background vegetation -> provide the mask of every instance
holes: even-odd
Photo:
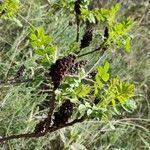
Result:
[[[149,90],[150,82],[150,62],[149,49],[150,45],[149,36],[150,38],[149,25],[150,27],[149,12],[149,0],[142,1],[132,0],[123,1],[110,0],[102,2],[102,7],[106,7],[111,6],[117,2],[120,2],[122,6],[120,16],[134,16],[136,23],[136,27],[133,28],[132,52],[128,55],[124,55],[121,51],[116,51],[111,54],[107,53],[100,63],[101,65],[107,59],[111,58],[112,74],[121,76],[124,79],[131,79],[137,87],[136,91],[137,95],[137,99],[136,99],[138,107],[134,113],[125,113],[118,117],[113,119],[108,122],[96,121],[86,121],[81,124],[77,124],[71,127],[63,129],[39,139],[25,139],[13,140],[6,143],[0,144],[0,149],[34,149],[39,150],[48,149],[57,150],[61,149],[82,150],[95,150],[112,149],[137,150],[150,149],[150,100],[150,88]],[[21,65],[25,65],[26,69],[25,68],[24,78],[33,77],[38,73],[36,71],[39,66],[35,62],[37,56],[33,55],[33,49],[30,44],[29,39],[29,30],[30,26],[43,26],[46,30],[47,33],[53,37],[53,44],[56,45],[58,50],[57,57],[65,55],[70,45],[76,39],[76,29],[74,25],[74,17],[64,13],[64,9],[58,5],[57,0],[50,1],[42,0],[25,0],[27,1],[22,1],[21,10],[15,21],[4,19],[0,20],[0,80],[13,79]],[[36,84],[31,87],[23,83],[18,85],[8,85],[0,84],[0,135],[11,135],[15,133],[22,133],[32,131],[36,123],[36,120],[40,118],[44,111],[38,111],[38,105],[45,99],[45,95],[40,95],[36,89]],[[96,54],[88,57],[92,61],[88,64],[86,69],[89,69],[93,63],[97,58]],[[87,50],[93,47],[97,44],[96,41]]]

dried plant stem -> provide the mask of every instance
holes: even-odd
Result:
[[[104,53],[106,49],[103,43],[99,46],[99,47],[89,52],[79,55],[78,54],[78,58],[91,54],[98,51],[102,50],[101,53],[103,54]]]
[[[13,79],[9,80],[0,80],[0,85],[7,84],[5,85],[9,84],[13,85],[11,84],[18,84],[19,82],[19,84],[28,82],[32,82],[34,80],[32,79],[25,79],[27,80],[19,79]]]
[[[82,118],[76,119],[73,121],[69,123],[62,125],[58,127],[53,126],[49,128],[49,130],[44,131],[46,132],[38,133],[30,133],[22,134],[14,135],[6,137],[0,139],[0,142],[3,142],[8,141],[14,139],[18,139],[25,138],[23,139],[30,138],[38,138],[44,136],[48,133],[51,133],[57,130],[61,129],[65,127],[71,126],[77,123],[80,123],[84,121],[86,117],[84,116],[80,117]]]

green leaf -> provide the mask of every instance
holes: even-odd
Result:
[[[120,10],[120,5],[118,2],[116,5],[112,6],[111,10],[110,11],[109,17],[106,19],[108,19],[108,23],[110,27],[112,26],[115,21],[117,12]]]
[[[108,73],[104,73],[101,77],[103,80],[103,81],[107,82],[109,79],[109,74]]]
[[[78,109],[81,114],[85,114],[85,113],[87,109],[85,105],[81,104],[80,104],[78,108]]]
[[[76,42],[73,42],[70,46],[69,48],[69,52],[73,52],[73,53],[81,51],[80,50],[80,43]]]
[[[81,80],[86,76],[86,73],[84,69],[82,68],[78,75],[80,81]]]
[[[36,35],[32,33],[30,36],[30,39],[34,41],[37,40],[37,36]]]
[[[42,65],[46,67],[49,67],[50,66],[52,62],[50,58],[49,59],[48,55],[44,55],[46,56],[42,59]]]
[[[103,76],[104,70],[101,65],[100,67],[99,65],[98,70],[98,74],[101,78],[102,74]]]
[[[43,56],[45,53],[46,52],[42,49],[37,49],[36,51],[35,49],[35,54]]]
[[[46,35],[45,31],[43,27],[37,27],[33,29],[31,34],[30,37],[32,46],[35,47],[41,48],[42,47],[43,49],[43,46],[46,47],[46,45],[51,44],[49,43],[53,40],[52,39],[50,36]]]
[[[111,101],[114,108],[116,106],[116,102],[113,98]]]
[[[85,85],[81,84],[80,86],[76,88],[75,92],[77,96],[82,98],[86,96],[90,91],[90,86],[89,85]]]
[[[22,23],[21,22],[21,21],[14,17],[13,19],[14,23],[15,21],[19,27],[23,27]]]
[[[47,46],[49,47],[46,47],[45,52],[48,54],[54,54],[56,50],[56,48],[51,46]]]
[[[90,116],[92,113],[93,112],[92,109],[88,109],[87,112],[87,116]]]
[[[108,71],[110,67],[110,65],[107,61],[104,66],[104,71],[107,72],[108,72]]]
[[[98,93],[98,87],[96,83],[94,83],[94,95],[95,97]]]
[[[98,74],[96,76],[96,82],[101,90],[103,87],[103,85]]]
[[[129,37],[125,40],[125,42],[124,47],[126,52],[129,53],[130,53],[131,49],[131,41]]]
[[[136,108],[137,110],[137,106],[135,101],[131,99],[127,101],[124,105],[124,106],[128,112],[133,112]]]
[[[88,108],[91,108],[91,106],[89,102],[85,102],[85,106]]]

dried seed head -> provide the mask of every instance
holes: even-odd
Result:
[[[78,62],[77,62],[70,68],[68,72],[69,72],[69,74],[73,75],[74,74],[78,74],[81,68],[86,67],[84,66],[88,63],[87,62],[86,60],[82,60]]]
[[[90,30],[87,30],[83,36],[83,38],[82,38],[80,47],[81,49],[89,46],[93,38],[93,29],[88,29]]]
[[[69,101],[71,100],[66,100],[60,107],[59,111],[54,113],[54,117],[53,121],[55,126],[58,126],[66,124],[71,116],[72,116],[73,110],[73,106],[75,105],[71,102]]]
[[[69,55],[61,59],[58,59],[55,64],[52,65],[50,69],[49,75],[50,75],[55,89],[57,89],[63,80],[65,76],[70,68],[74,63],[76,58],[76,56],[72,54]]]
[[[109,31],[108,27],[105,27],[104,34],[104,41],[106,41],[109,37]]]

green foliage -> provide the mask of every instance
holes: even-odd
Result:
[[[72,0],[67,1],[69,0],[60,0],[59,3],[60,3],[60,7],[64,7],[63,8],[68,10],[72,13],[74,13],[74,2],[76,1]],[[89,4],[91,0],[81,0],[81,4],[80,7],[82,8],[86,8],[87,9]]]
[[[47,67],[52,64],[51,63],[55,61],[56,48],[53,46],[52,41],[52,36],[51,38],[48,34],[47,36],[43,27],[36,27],[38,28],[34,28],[31,32],[30,36],[31,44],[34,47],[35,51],[34,49],[35,54],[37,54],[41,60],[41,64],[45,67]]]
[[[0,19],[8,20],[12,20],[16,22],[19,26],[22,26],[21,22],[16,18],[18,14],[19,13],[21,8],[21,4],[19,0],[5,0],[1,2],[0,3]]]
[[[86,0],[81,3],[80,8],[81,11],[80,20],[84,22],[88,20],[90,22],[96,23],[96,21],[100,22],[101,24],[102,22],[104,23],[108,26],[109,30],[109,37],[105,43],[106,46],[109,46],[108,45],[113,47],[124,48],[125,51],[129,53],[131,50],[131,39],[130,34],[129,34],[134,25],[134,22],[132,18],[130,17],[123,19],[118,18],[118,14],[121,8],[121,4],[117,3],[109,9],[105,8],[97,8],[92,10],[88,10],[88,5],[90,1],[88,0]],[[68,8],[73,12],[74,1],[70,1],[62,0],[61,3],[62,3],[64,8]],[[121,21],[118,21],[119,20]]]
[[[95,9],[90,11],[86,8],[85,7],[81,7],[81,20],[85,21],[88,20],[91,22],[95,23],[97,19],[97,21],[101,22],[99,23],[103,22],[108,25],[109,31],[109,37],[105,43],[105,45],[114,46],[120,48],[124,48],[126,52],[130,52],[131,48],[130,44],[131,42],[131,38],[129,33],[131,30],[134,24],[134,22],[132,18],[130,17],[123,19],[122,20],[118,22],[117,20],[121,20],[117,18],[117,14],[119,13],[120,7],[121,7],[119,3],[117,3],[117,4],[113,6],[109,9],[101,8],[99,9]]]
[[[85,20],[89,20],[90,22],[94,22],[94,24],[96,20],[100,22],[107,22],[109,26],[113,26],[113,25],[116,21],[117,17],[116,16],[118,12],[120,9],[120,5],[118,2],[117,4],[113,6],[109,9],[103,8],[97,8],[90,11],[89,11],[87,7],[81,7],[81,19]]]
[[[117,16],[118,11],[119,12],[121,5],[118,3],[113,6],[112,7],[109,12],[109,16],[107,17],[108,23],[108,24],[110,27],[114,25],[113,24],[116,22]]]
[[[77,42],[73,42],[70,46],[68,51],[74,53],[79,52],[80,48],[80,44]]]
[[[136,108],[136,104],[134,100],[131,99],[135,96],[134,92],[135,86],[132,84],[128,82],[122,81],[118,78],[114,78],[110,77],[109,73],[110,65],[107,61],[104,65],[105,66],[99,66],[98,69],[97,73],[95,77],[96,80],[94,84],[94,97],[96,97],[100,100],[99,101],[95,106],[93,103],[85,101],[83,101],[85,102],[80,104],[78,109],[80,114],[88,114],[86,115],[90,117],[95,117],[101,119],[104,117],[106,118],[109,117],[109,110],[112,114],[111,105],[113,108],[115,113],[120,114],[121,110],[122,109],[118,109],[121,105],[126,111],[131,112],[135,110]],[[86,90],[86,88],[84,88],[85,90],[82,90],[82,88],[78,88],[81,89],[84,93]]]
[[[80,114],[85,115],[85,113],[88,117],[89,118],[93,118],[102,119],[103,115],[104,117],[107,112],[107,109],[100,107],[94,106],[96,105],[91,105],[91,104],[87,102],[83,102],[85,103],[79,105],[78,110]]]
[[[86,95],[90,92],[90,88],[91,89],[89,85],[85,84],[82,83],[82,79],[85,77],[85,73],[83,69],[77,76],[66,76],[64,83],[60,86],[60,88],[55,91],[57,100],[62,101],[64,99],[69,99],[74,103],[78,102],[78,98],[82,98],[88,96]]]
[[[66,1],[68,0],[60,0],[59,4],[60,2],[60,7],[64,7],[62,8],[67,9],[72,12],[73,12],[74,8],[74,0]]]
[[[135,87],[134,85],[129,83],[129,82],[122,81],[118,78],[114,78],[110,77],[109,72],[108,74],[109,68],[109,64],[107,61],[104,66],[105,67],[100,66],[98,67],[98,71],[95,78],[96,80],[94,87],[95,87],[95,95],[99,97],[100,99],[100,103],[99,101],[98,106],[106,108],[112,104],[112,105],[114,108],[119,104],[121,104],[122,107],[124,107],[125,103],[129,101],[133,96],[134,98],[134,91]],[[128,103],[128,107],[130,107],[129,104],[131,103]],[[134,107],[130,106],[133,108],[136,108]],[[131,105],[133,105],[132,102]],[[100,89],[100,94],[99,92]]]
[[[90,91],[90,86],[89,85],[81,84],[82,85],[78,85],[80,86],[75,89],[75,91],[76,95],[81,98],[85,97]]]
[[[135,110],[136,108],[136,104],[134,100],[132,98],[135,96],[134,91],[135,87],[134,85],[130,83],[125,81],[121,81],[118,77],[116,78],[111,77],[109,73],[110,67],[110,65],[107,61],[103,66],[99,66],[97,70],[97,75],[96,73],[94,87],[91,86],[87,84],[82,84],[82,79],[85,77],[84,73],[81,73],[77,76],[70,76],[66,77],[66,79],[63,85],[56,92],[57,99],[61,101],[64,99],[69,99],[73,102],[75,103],[79,103],[78,112],[79,110],[80,115],[86,114],[89,118],[93,118],[93,117],[101,119],[104,117],[105,119],[109,116],[109,112],[113,112],[111,108],[113,108],[115,113],[119,114],[123,110],[118,107],[122,106],[126,111],[131,112]],[[99,98],[99,103],[95,105],[91,100],[87,97],[90,91],[93,91],[94,89],[94,93],[93,97],[95,97]],[[85,100],[80,102],[79,98]],[[92,96],[90,93],[90,98],[92,98]]]
[[[127,52],[130,52],[131,48],[130,44],[131,42],[131,38],[129,33],[132,28],[134,24],[133,19],[130,17],[126,18],[128,19],[124,19],[120,22],[115,24],[114,26],[110,27],[109,34],[109,39],[107,40],[107,44],[111,45],[115,45],[120,48],[125,48],[126,53]]]
[[[86,114],[90,119],[99,118],[100,122],[95,119],[91,121],[87,121],[79,126],[74,126],[71,128],[67,128],[67,135],[65,129],[45,137],[37,139],[19,140],[14,140],[9,142],[9,149],[45,149],[51,147],[53,142],[56,147],[62,143],[69,149],[79,148],[76,144],[83,145],[88,149],[99,149],[100,147],[103,149],[134,149],[138,148],[141,149],[148,148],[149,132],[144,132],[144,130],[149,128],[148,111],[148,103],[144,99],[145,106],[140,103],[140,108],[133,114],[129,116],[122,110],[122,106],[127,111],[131,112],[135,110],[137,106],[133,96],[130,95],[130,90],[124,90],[130,88],[126,84],[131,84],[120,79],[120,78],[113,78],[109,68],[107,71],[105,64],[100,66],[99,65],[98,79],[93,86],[91,81],[84,83],[85,80],[75,76],[67,76],[65,81],[58,91],[58,96],[60,101],[63,101],[64,99],[69,97],[76,105],[81,115]],[[7,134],[32,132],[37,120],[42,118],[41,112],[38,111],[38,106],[46,98],[41,94],[39,97],[39,90],[35,89],[34,90],[29,88],[29,84],[21,84],[21,86],[9,86],[5,87],[1,86],[1,109],[1,135]],[[111,59],[111,54],[109,55],[110,50],[105,52],[111,60],[112,64],[117,75],[123,75],[120,73],[122,69],[128,77],[133,78],[137,85],[143,85],[147,89],[148,73],[147,64],[148,56],[144,57],[147,51],[146,43],[148,42],[148,31],[142,24],[141,33],[140,35],[138,27],[137,39],[132,41],[136,50],[132,54],[132,56],[125,58],[125,63],[127,62],[125,69],[122,66],[121,62],[118,57],[124,58],[120,54],[115,53],[117,57]],[[46,26],[46,31],[51,32],[51,29],[55,29],[59,22],[60,28],[53,32],[55,37],[55,43],[59,43],[59,50],[64,50],[64,44],[69,43],[73,42],[69,40],[70,36],[66,37],[61,35],[68,34],[74,36],[74,26],[70,27],[66,30],[63,29],[66,27],[66,18],[61,22],[60,12],[56,12],[55,16],[47,16],[39,4],[29,1],[30,9],[27,9],[28,15],[24,14],[25,17],[34,24],[38,24],[42,22]],[[5,75],[8,69],[10,69],[9,76],[13,77],[12,72],[17,72],[17,68],[14,64],[10,66],[10,62],[24,63],[22,58],[26,57],[26,61],[32,60],[32,56],[28,57],[31,52],[27,47],[31,45],[26,45],[25,40],[22,41],[28,33],[24,30],[29,27],[26,25],[22,30],[26,33],[22,35],[14,29],[12,25],[4,24],[4,27],[1,27],[5,34],[10,27],[10,33],[15,32],[19,33],[19,39],[9,42],[13,45],[11,49],[4,47],[4,49],[8,50],[6,54],[2,49],[1,60],[5,67],[1,66],[1,70]],[[123,23],[123,27],[120,31],[121,26],[117,27],[117,23],[123,22],[124,19],[115,19],[112,24],[112,27],[108,24],[109,10],[103,8],[99,9],[103,15],[96,16],[96,20],[99,16],[99,21],[104,22],[104,25],[108,25],[109,29],[109,39],[107,39],[106,45],[110,46],[109,49],[113,50],[117,48],[124,47],[130,51],[130,42],[131,38],[128,33],[130,32],[132,28],[126,31]],[[114,118],[109,118],[109,123],[102,124],[103,118],[107,116],[109,111],[114,115],[112,108],[116,108],[115,112],[119,114],[123,112],[123,116]],[[45,54],[45,48],[38,48],[34,45],[35,55],[37,58],[42,60]],[[76,52],[76,50],[80,48],[78,43],[74,43],[69,46],[69,52]],[[68,133],[71,129],[71,133],[75,130],[79,131],[76,138],[74,140]],[[143,18],[142,23],[143,25],[146,17],[142,13],[138,13],[137,18]],[[101,101],[96,105],[92,104],[96,96]],[[48,57],[55,57],[53,53],[51,55],[51,50],[46,50]],[[91,88],[90,93],[86,92],[83,87],[87,87],[89,84]],[[77,93],[80,89],[84,90],[80,92],[85,96],[79,97]],[[91,60],[86,69],[87,70],[94,64]],[[120,92],[123,100],[116,99]],[[52,43],[51,39],[49,43],[43,43],[44,47]],[[4,39],[9,39],[9,37],[4,34]],[[9,60],[4,58],[12,58],[12,52],[14,59]],[[143,99],[138,97],[138,102]],[[109,73],[109,79],[107,80],[107,75]],[[15,52],[13,47],[17,47]],[[139,92],[143,94],[143,89]],[[73,4],[69,5],[72,9]],[[110,124],[116,128],[110,127]],[[37,7],[33,8],[33,4]],[[142,9],[138,7],[136,10]],[[125,30],[125,34],[121,32]],[[20,55],[24,55],[24,57],[20,57]],[[144,47],[141,46],[144,42]],[[142,37],[144,39],[140,42]],[[1,47],[3,49],[3,42]],[[144,145],[142,141],[147,144]],[[128,62],[130,65],[128,68]],[[59,139],[57,136],[59,133]],[[65,1],[69,3],[70,1]],[[82,31],[82,26],[80,30]]]

